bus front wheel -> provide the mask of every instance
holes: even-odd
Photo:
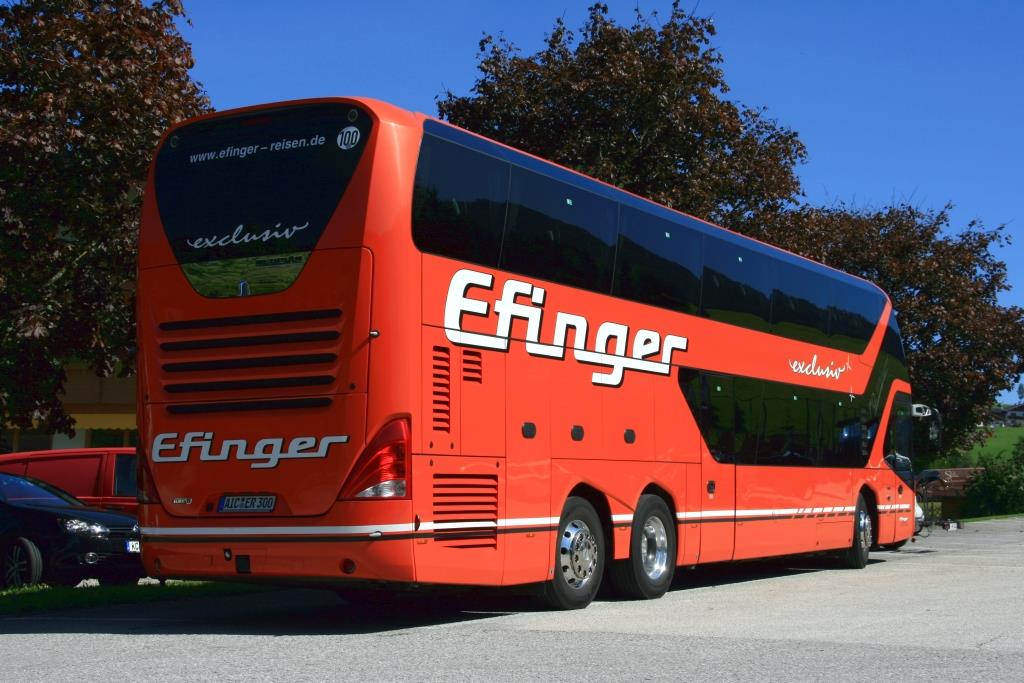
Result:
[[[850,547],[841,553],[841,562],[844,567],[854,569],[860,569],[866,566],[870,549],[873,543],[873,525],[871,512],[866,503],[863,495],[858,495],[854,516],[853,538]]]
[[[555,542],[553,575],[544,588],[544,599],[551,608],[564,610],[585,608],[594,598],[602,581],[605,562],[605,541],[600,520],[592,505],[583,498],[569,497],[564,505]]]

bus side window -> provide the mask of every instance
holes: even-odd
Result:
[[[503,161],[471,149],[425,134],[416,173],[413,200],[413,236],[417,247],[423,251],[491,267],[497,266],[501,245],[508,197],[509,165]]]
[[[647,212],[623,205],[620,210],[619,235],[612,295],[684,313],[697,314],[699,307],[702,234],[682,224],[666,220]]]
[[[702,382],[705,397],[703,415],[705,426],[704,432],[708,447],[714,459],[719,462],[735,462],[737,436],[733,395],[733,378],[727,376],[703,373]]]
[[[809,424],[809,450],[815,466],[822,466],[831,460],[833,424],[834,420],[833,406],[826,392],[818,390],[805,390],[808,396]]]
[[[778,265],[778,274],[777,283],[772,295],[771,317],[773,333],[793,339],[821,345],[828,345],[829,306],[832,284],[831,280],[823,275],[798,265],[783,262]]]
[[[764,437],[758,449],[758,464],[763,465],[790,466],[813,466],[817,464],[810,442],[810,427],[817,419],[814,401],[809,400],[806,389],[778,383],[768,383],[765,390],[766,418]]]
[[[513,165],[510,184],[510,199],[507,228],[501,252],[500,268],[526,275],[606,294],[610,292],[615,242],[617,237],[618,205],[612,201],[577,187]]]
[[[771,296],[775,280],[772,262],[765,255],[718,238],[704,237],[704,265],[702,281],[701,314],[711,319],[765,332],[769,331]]]
[[[766,417],[766,412],[763,398],[765,382],[756,379],[736,377],[733,380],[735,444],[735,453],[739,464],[755,464],[757,460],[758,446],[763,434]]]
[[[871,337],[885,305],[885,298],[881,292],[870,289],[865,285],[836,281],[833,286],[832,304],[830,308],[830,318],[829,331],[831,346],[854,353],[862,353]]]

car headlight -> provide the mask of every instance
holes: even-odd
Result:
[[[65,530],[73,533],[99,535],[105,534],[109,532],[108,528],[100,524],[92,522],[88,522],[83,520],[71,518],[62,520],[62,524]]]

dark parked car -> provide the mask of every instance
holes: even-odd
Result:
[[[136,583],[144,574],[140,554],[140,534],[135,518],[121,513],[89,507],[66,492],[39,480],[0,472],[0,581],[6,588],[41,582],[73,585],[86,578],[95,578],[107,583]]]

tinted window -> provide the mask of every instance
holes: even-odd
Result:
[[[862,456],[862,432],[859,413],[854,405],[856,399],[851,399],[847,396],[831,394],[828,400],[828,410],[832,415],[831,450],[823,454],[820,459],[820,465],[827,467],[846,467],[859,466]]]
[[[872,335],[884,309],[885,300],[881,292],[870,288],[865,284],[836,281],[834,285],[832,306],[830,310],[830,346],[855,353],[862,353]]]
[[[708,373],[680,367],[679,385],[713,456],[720,461],[775,466],[864,467],[873,443],[881,408],[872,398],[885,374],[874,374],[865,395],[852,397],[848,394],[750,378]]]
[[[507,203],[510,165],[500,160],[430,135],[424,135],[416,174],[413,202],[413,237],[418,247],[424,251],[493,267],[497,265],[500,251]]]
[[[636,301],[694,315],[699,310],[702,235],[682,225],[624,205],[620,211],[618,251],[616,257],[616,269],[613,294]]]
[[[221,297],[276,292],[292,283],[337,208],[364,150],[372,126],[368,115],[354,106],[334,103],[281,108],[195,122],[172,133],[156,154],[155,187],[160,218],[172,250],[194,288],[204,296]]]
[[[790,338],[821,345],[828,345],[829,306],[833,282],[826,276],[795,264],[779,263],[771,310],[773,333]]]
[[[811,419],[809,423],[809,445],[811,454],[817,466],[825,466],[834,461],[834,439],[835,403],[832,392],[816,390],[807,390],[808,397],[811,409]]]
[[[763,396],[765,382],[749,378],[733,377],[734,412],[734,427],[736,431],[735,446],[737,461],[744,464],[754,464],[757,460],[759,443],[764,432],[766,412]]]
[[[909,381],[909,374],[898,324],[896,318],[895,311],[892,312],[883,340],[881,350],[889,364],[889,372],[895,378]]]
[[[137,493],[136,454],[119,454],[116,457],[115,468],[114,496],[120,496],[135,497]]]
[[[723,240],[707,237],[704,241],[704,261],[702,295],[702,314],[712,319],[761,331],[769,331],[771,295],[774,285],[773,264],[767,256]]]
[[[702,383],[705,399],[703,408],[702,423],[707,444],[713,457],[720,462],[734,462],[737,449],[737,435],[733,397],[733,378],[723,375],[705,374]]]
[[[759,447],[757,463],[761,465],[792,466],[812,466],[816,464],[816,458],[811,447],[810,433],[818,418],[816,402],[809,397],[810,391],[804,388],[773,382],[766,383],[764,397],[766,418],[763,440]]]
[[[912,405],[910,396],[903,393],[897,393],[894,400],[884,444],[885,461],[907,485],[913,486],[912,450],[913,436],[913,431]]]
[[[605,293],[610,291],[618,208],[616,203],[575,187],[517,167],[513,166],[507,228],[501,256],[501,268],[526,275]]]

